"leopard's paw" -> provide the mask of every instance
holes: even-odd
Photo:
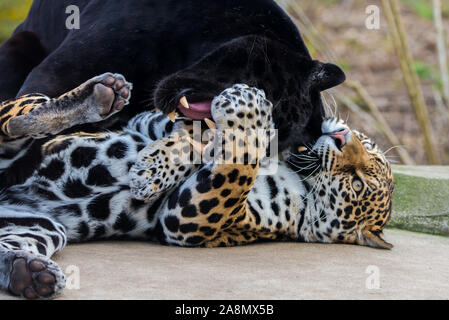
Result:
[[[118,74],[106,73],[99,76],[95,77],[89,81],[94,83],[91,99],[92,105],[96,106],[98,115],[102,120],[107,118],[116,113],[122,110],[124,106],[128,104],[131,97],[132,84],[126,81],[123,75]],[[98,122],[98,119],[94,120]]]
[[[26,298],[27,299],[50,299],[61,293],[65,286],[66,281],[64,275],[58,265],[52,261],[43,257],[38,257],[23,253],[17,253],[15,259],[12,260],[12,264],[8,289],[14,295]]]
[[[247,129],[258,130],[258,129],[267,130],[272,128],[272,120],[271,116],[273,107],[271,102],[267,100],[264,91],[244,84],[237,84],[232,87],[227,89],[214,99],[212,103],[212,116],[216,123],[218,129],[234,129],[243,131]]]
[[[242,84],[238,84],[226,90],[214,99],[212,103],[212,116],[215,122],[216,130],[215,136],[220,138],[213,140],[219,142],[218,145],[214,144],[214,149],[220,151],[222,158],[227,163],[249,164],[256,163],[258,159],[264,158],[271,138],[274,136],[274,125],[272,119],[272,103],[266,99],[265,93],[261,90]]]
[[[192,163],[189,158],[191,146],[188,139],[170,137],[155,142],[140,151],[136,162],[131,168],[129,172],[130,176],[130,184],[131,192],[134,198],[150,203],[158,199],[160,195],[176,186],[187,178],[192,172]]]

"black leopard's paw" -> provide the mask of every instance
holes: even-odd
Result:
[[[17,254],[17,256],[12,262],[12,264],[8,289],[13,295],[22,297],[28,299],[50,299],[60,294],[65,286],[65,277],[57,264],[50,260],[43,258],[31,256],[24,254]]]
[[[93,104],[97,106],[99,116],[104,119],[122,110],[124,106],[128,104],[131,97],[132,84],[126,81],[123,75],[118,74],[106,73],[89,80],[95,83],[94,85],[92,94]]]

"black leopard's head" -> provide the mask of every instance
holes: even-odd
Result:
[[[320,135],[320,129],[324,113],[320,93],[343,82],[345,78],[343,71],[335,65],[312,60],[308,53],[298,51],[287,45],[267,38],[256,36],[248,36],[235,39],[221,46],[187,69],[178,72],[166,78],[159,83],[154,95],[154,101],[155,107],[174,117],[176,112],[182,116],[197,120],[202,120],[211,116],[210,108],[212,99],[225,89],[236,83],[242,83],[262,89],[274,106],[273,116],[276,128],[279,134],[279,144],[281,151],[297,143],[309,143],[316,140]]]

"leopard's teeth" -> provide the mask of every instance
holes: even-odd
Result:
[[[211,130],[215,130],[216,129],[216,125],[215,122],[210,119],[206,118],[204,120],[206,124]]]
[[[168,114],[169,119],[173,122],[175,122],[176,112],[176,110],[173,110],[172,112]]]
[[[298,150],[299,153],[301,153],[308,150],[307,149],[305,146],[299,146],[297,150]]]
[[[190,107],[186,97],[184,96],[180,99],[180,103],[184,108],[189,109],[190,109]]]

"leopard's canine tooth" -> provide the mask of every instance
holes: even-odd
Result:
[[[184,108],[189,109],[190,109],[190,107],[186,97],[184,96],[180,99],[180,103]]]
[[[168,114],[169,119],[173,122],[175,122],[176,110],[174,110]]]
[[[216,129],[216,125],[215,122],[210,119],[206,118],[204,120],[206,124],[211,130],[215,130]]]
[[[299,153],[301,153],[307,150],[308,149],[304,146],[299,146],[297,150],[298,150]]]

